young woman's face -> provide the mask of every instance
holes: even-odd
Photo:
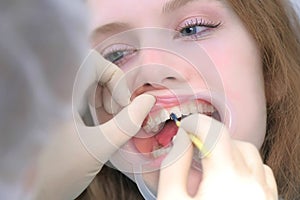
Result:
[[[220,119],[228,126],[233,139],[242,140],[253,143],[258,149],[263,144],[266,128],[266,107],[262,69],[262,64],[259,50],[255,42],[238,17],[224,1],[218,0],[171,0],[167,1],[131,0],[88,0],[91,13],[91,39],[93,46],[99,45],[99,51],[107,59],[115,63],[128,74],[127,79],[128,85],[133,93],[133,99],[137,94],[149,93],[157,97],[157,103],[152,113],[153,122],[158,118],[164,122],[162,111],[174,112],[178,115],[199,112],[204,112],[209,115],[213,115],[214,109],[221,109],[216,105],[200,94],[212,93],[225,98],[216,98],[216,104],[226,104],[231,116],[232,126],[225,120]],[[162,134],[154,128],[158,127],[149,122],[140,132],[130,144],[135,146],[137,152],[148,153],[164,145],[159,143],[161,139],[168,142],[170,138],[154,137]],[[161,131],[165,134],[171,133],[172,126],[167,124]],[[119,33],[120,39],[105,40]],[[199,51],[195,51],[193,44],[197,44]],[[145,137],[147,131],[151,133],[149,137]],[[204,107],[209,107],[207,111],[203,111]],[[188,62],[191,55],[192,62]],[[178,55],[179,52],[186,55]],[[190,96],[195,97],[191,101]],[[139,139],[139,135],[145,139]]]

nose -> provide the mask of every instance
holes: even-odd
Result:
[[[163,50],[157,49],[144,49],[140,50],[139,54],[137,67],[136,67],[129,72],[131,77],[128,84],[132,86],[132,91],[142,88],[143,91],[148,90],[152,90],[166,88],[175,88],[181,86],[186,83],[190,81],[192,77],[191,75],[193,68],[192,66],[189,66],[189,64],[177,55],[171,53]]]

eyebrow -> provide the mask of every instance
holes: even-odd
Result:
[[[118,22],[112,22],[114,23],[109,23],[101,26],[97,28],[92,32],[91,37],[92,38],[96,37],[98,35],[112,34],[117,33],[130,29],[130,25],[126,23]],[[162,13],[169,13],[175,11],[175,10],[180,8],[193,1],[199,1],[197,0],[172,0],[168,1],[164,4],[162,9]]]
[[[193,1],[198,1],[196,0],[172,0],[167,2],[166,2],[163,7],[162,12],[163,13],[167,13],[172,12],[179,8],[184,6],[189,3]]]
[[[104,35],[118,33],[129,29],[130,27],[130,25],[126,23],[118,22],[112,22],[114,23],[109,23],[96,28],[97,29],[93,30],[90,36],[90,37],[92,40],[98,36],[96,35]]]
[[[115,22],[113,23],[106,24],[104,25],[99,27],[94,31],[99,32],[100,32],[104,34],[106,33],[115,32],[116,32],[128,29],[129,25],[130,24],[119,22]]]

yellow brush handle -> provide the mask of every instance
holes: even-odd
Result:
[[[207,151],[203,143],[196,135],[189,133],[188,134],[192,142],[202,154],[204,157],[207,156],[209,152]]]
[[[180,127],[180,121],[179,120],[175,120],[175,125],[176,123],[177,127]]]

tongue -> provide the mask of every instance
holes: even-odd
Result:
[[[171,140],[172,140],[173,136],[175,136],[178,130],[178,128],[175,123],[174,121],[167,121],[164,126],[162,130],[156,135],[155,136],[155,137],[159,144],[163,146],[164,147],[170,144]]]
[[[172,121],[167,121],[164,126],[162,130],[157,134],[151,137],[147,138],[139,138],[135,137],[134,136],[133,141],[137,149],[142,153],[149,153],[153,151],[162,147],[165,147],[169,145],[174,135],[176,135],[178,128],[174,122]]]

